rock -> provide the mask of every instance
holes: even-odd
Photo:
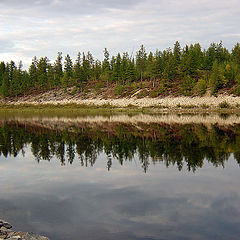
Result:
[[[12,227],[9,223],[5,222],[7,223],[3,223],[3,227],[8,228],[6,229],[11,229]]]
[[[22,240],[50,240],[49,238],[35,234],[31,233],[19,232],[11,232],[8,236],[7,240],[17,240],[15,239]]]
[[[6,238],[9,240],[24,240],[19,236],[12,236],[14,237]]]
[[[12,228],[12,227],[9,223],[0,219],[0,240],[50,240],[49,238],[35,234],[26,232],[17,232],[10,230],[8,230]]]
[[[4,239],[8,236],[7,233],[5,234],[6,233],[2,233],[4,234],[0,233],[0,240],[3,239]]]
[[[0,221],[0,228],[5,227],[7,229],[11,229],[12,227],[8,222],[1,220]]]

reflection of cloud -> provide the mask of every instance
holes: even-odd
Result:
[[[223,236],[229,239],[235,239],[240,234],[239,225],[240,221],[239,214],[228,214],[234,210],[240,209],[240,197],[236,193],[227,198],[220,195],[212,196],[202,193],[202,199],[208,202],[207,207],[201,207],[199,204],[195,205],[193,200],[199,200],[199,196],[195,196],[190,192],[184,195],[186,197],[180,197],[172,193],[167,193],[163,198],[160,191],[158,197],[153,197],[156,193],[156,189],[151,189],[151,194],[148,194],[142,190],[133,187],[116,189],[97,184],[71,184],[66,187],[55,183],[49,190],[48,194],[41,192],[37,194],[31,194],[19,195],[7,200],[0,200],[0,210],[3,215],[19,229],[38,232],[46,234],[55,239],[115,239],[149,239],[159,239],[159,235],[164,239],[194,239],[198,236],[199,239],[210,239],[214,236],[220,237]]]
[[[115,171],[106,172],[106,156],[101,154],[92,168],[81,168],[78,162],[63,167],[59,166],[59,162],[54,158],[51,162],[43,161],[38,164],[32,157],[30,147],[26,145],[26,153],[25,158],[18,156],[17,158],[9,157],[0,161],[0,217],[9,221],[19,230],[36,232],[50,236],[52,240],[85,239],[95,240],[100,239],[132,239],[207,239],[237,239],[240,233],[239,225],[240,221],[239,213],[240,205],[239,178],[239,170],[232,156],[227,163],[225,169],[211,167],[211,164],[206,163],[203,168],[194,174],[186,171],[178,172],[174,166],[167,168],[163,165],[159,164],[154,165],[149,173],[145,174],[136,167],[134,162],[126,162],[123,167],[118,164],[114,166]]]

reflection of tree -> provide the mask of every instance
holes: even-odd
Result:
[[[57,143],[56,150],[56,155],[59,160],[60,160],[61,164],[61,165],[65,165],[65,145],[64,141],[61,140],[61,141]]]
[[[67,162],[72,164],[77,156],[82,166],[93,166],[95,163],[100,153],[105,152],[107,160],[106,164],[109,171],[115,158],[122,166],[125,161],[131,161],[137,155],[141,166],[146,173],[150,163],[164,162],[165,166],[176,165],[180,171],[186,165],[188,170],[195,171],[203,166],[205,159],[210,162],[215,166],[224,166],[224,162],[229,159],[231,152],[240,164],[240,125],[225,127],[214,125],[208,128],[202,125],[175,125],[159,124],[143,125],[138,128],[121,124],[111,130],[83,128],[72,132],[65,130],[60,132],[37,127],[21,126],[14,123],[10,123],[3,125],[0,129],[0,154],[6,157],[11,155],[16,157],[20,152],[24,153],[24,148],[31,143],[31,150],[37,161],[47,160],[50,161],[54,156],[58,158],[63,166]]]

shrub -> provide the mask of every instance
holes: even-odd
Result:
[[[193,87],[194,80],[188,75],[186,75],[185,77],[184,75],[183,81],[181,86],[182,92],[185,95],[191,95],[191,94]]]
[[[75,86],[72,90],[70,94],[73,95],[75,95],[77,91],[77,87]]]
[[[207,85],[206,81],[203,79],[199,79],[194,88],[194,92],[199,95],[202,95],[206,93]]]
[[[104,87],[104,84],[102,82],[98,82],[94,87],[95,91],[96,91]]]
[[[221,66],[219,66],[216,60],[213,64],[212,71],[210,78],[211,90],[212,94],[214,94],[218,92],[218,90],[222,88],[224,84],[224,77],[221,70]]]
[[[120,95],[125,91],[125,87],[121,85],[117,85],[116,87],[115,85],[114,91],[116,95]]]
[[[225,101],[224,100],[223,102],[219,103],[219,106],[218,104],[219,108],[230,108],[231,107],[230,104]]]

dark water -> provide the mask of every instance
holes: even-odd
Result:
[[[48,236],[53,240],[69,240],[82,239],[86,240],[109,239],[140,240],[171,239],[209,239],[228,240],[239,239],[240,233],[240,171],[239,167],[240,153],[240,125],[224,126],[213,125],[207,126],[201,124],[181,125],[171,125],[162,123],[136,125],[119,123],[112,125],[91,126],[87,125],[56,128],[34,124],[6,121],[0,125],[0,217],[12,223],[17,230],[34,232]]]

